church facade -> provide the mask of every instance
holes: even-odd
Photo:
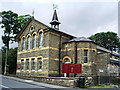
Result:
[[[57,16],[56,10],[55,9],[53,16],[51,23],[50,21],[51,27],[48,26],[37,20],[33,18],[28,22],[24,28],[20,33],[17,38],[18,43],[17,62],[17,75],[37,76],[46,76],[44,77],[51,76],[64,76],[62,72],[62,63],[68,62],[72,64],[82,64],[82,73],[76,74],[70,74],[68,75],[73,77],[80,76],[98,76],[102,71],[101,75],[105,76],[114,75],[119,75],[120,55],[120,54],[117,54],[110,51],[97,45],[96,43],[91,40],[84,37],[76,37],[68,34],[61,31],[59,31],[59,25],[60,23]],[[116,70],[117,71],[113,72],[111,71],[113,66],[110,65],[114,65]]]

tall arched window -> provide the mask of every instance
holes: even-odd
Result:
[[[36,34],[34,34],[33,37],[33,48],[36,48]]]
[[[23,38],[22,41],[22,50],[25,50],[25,38]]]
[[[41,31],[39,34],[39,47],[43,46],[43,33]]]
[[[28,36],[27,41],[27,49],[30,49],[30,36]]]

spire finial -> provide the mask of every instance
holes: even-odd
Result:
[[[34,8],[32,12],[32,16],[34,19]]]
[[[52,28],[57,29],[55,30],[59,30],[59,25],[60,23],[57,16],[57,10],[56,12],[57,6],[58,5],[53,4],[53,9],[54,11],[52,21],[50,23]]]

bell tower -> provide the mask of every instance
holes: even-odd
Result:
[[[60,23],[57,16],[57,12],[55,8],[52,20],[50,23],[51,24],[51,28],[54,28],[55,30],[59,30],[59,25]]]

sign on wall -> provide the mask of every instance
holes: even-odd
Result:
[[[82,71],[82,65],[80,64],[74,64],[66,63],[62,63],[62,73],[81,73]]]
[[[17,64],[17,69],[20,69],[21,68],[21,64]]]

